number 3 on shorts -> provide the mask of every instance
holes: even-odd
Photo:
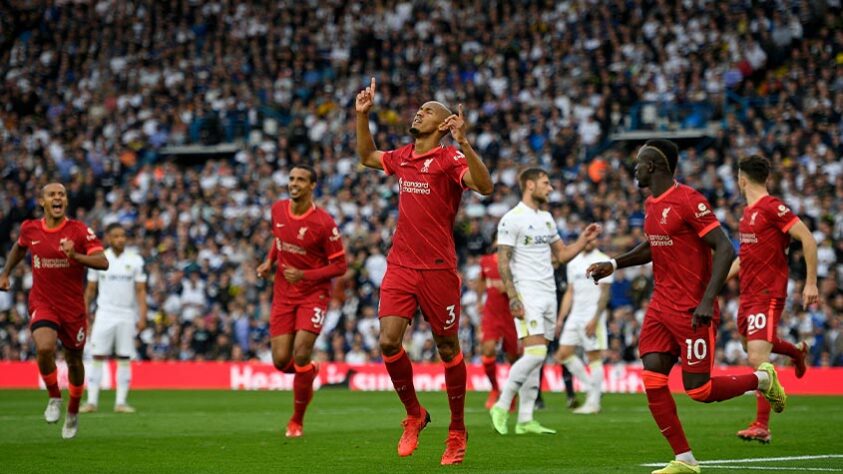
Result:
[[[700,338],[695,340],[687,339],[685,341],[687,348],[686,361],[690,361],[694,360],[694,362],[689,362],[690,365],[694,365],[700,361],[706,359],[708,350],[707,345],[707,340]]]
[[[325,315],[325,314],[322,309],[323,308],[315,307],[314,310],[314,314],[311,320],[315,326],[321,326],[324,321]]]
[[[450,305],[445,308],[448,312],[448,317],[446,321],[445,322],[445,329],[450,329],[450,328],[454,323],[456,319],[455,310],[455,305]]]

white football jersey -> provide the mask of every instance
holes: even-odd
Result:
[[[503,216],[499,222],[497,240],[499,245],[505,245],[514,247],[513,257],[510,265],[514,282],[518,291],[547,291],[555,293],[556,288],[551,256],[551,245],[560,239],[556,226],[551,214],[547,211],[535,210],[521,202]]]
[[[142,257],[136,253],[126,249],[119,257],[115,255],[112,248],[105,249],[105,255],[109,262],[109,269],[104,271],[89,269],[87,278],[89,282],[97,282],[98,286],[97,307],[97,318],[108,317],[133,318],[137,316],[138,304],[136,300],[135,283],[144,283],[148,280],[144,270],[144,263]]]
[[[593,318],[596,310],[602,287],[594,284],[593,279],[586,277],[586,271],[591,264],[610,260],[609,256],[596,249],[587,254],[582,252],[569,262],[566,269],[568,284],[573,286],[573,304],[568,319],[576,321],[587,322]],[[614,281],[611,275],[600,280],[600,284],[610,284]]]

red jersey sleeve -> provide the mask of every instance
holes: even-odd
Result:
[[[383,170],[388,175],[394,174],[399,165],[399,161],[401,157],[406,151],[407,148],[413,146],[409,144],[397,149],[387,151],[382,154],[380,159]]]
[[[771,198],[763,209],[769,220],[776,228],[780,229],[782,233],[786,233],[799,221],[799,217],[793,214],[793,213],[783,202],[776,198]]]
[[[343,256],[345,252],[342,240],[341,235],[336,224],[332,218],[326,216],[325,224],[324,244],[327,258],[329,261],[338,257]]]
[[[720,224],[713,212],[710,204],[704,196],[695,190],[687,188],[685,204],[681,210],[685,221],[692,227],[699,237],[703,237],[712,230],[720,226]]]
[[[27,249],[29,248],[31,240],[31,236],[29,234],[31,231],[31,220],[27,220],[22,223],[20,228],[20,232],[19,236],[17,240],[17,245],[22,248]]]
[[[81,223],[78,223],[76,235],[75,244],[79,246],[85,255],[89,255],[104,250],[103,245],[96,235],[94,231],[90,228]]]
[[[447,174],[459,185],[461,189],[468,189],[463,179],[468,170],[467,160],[462,152],[453,147],[449,147],[446,155],[448,158],[449,164],[446,168]]]

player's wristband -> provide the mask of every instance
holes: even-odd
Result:
[[[618,266],[617,261],[617,260],[613,258],[609,260],[613,268],[613,271],[616,271]]]

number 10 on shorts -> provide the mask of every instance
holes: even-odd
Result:
[[[705,339],[700,338],[698,339],[686,339],[685,341],[687,349],[686,357],[686,361],[696,360],[689,365],[695,365],[698,361],[705,360],[708,354],[707,343]]]

